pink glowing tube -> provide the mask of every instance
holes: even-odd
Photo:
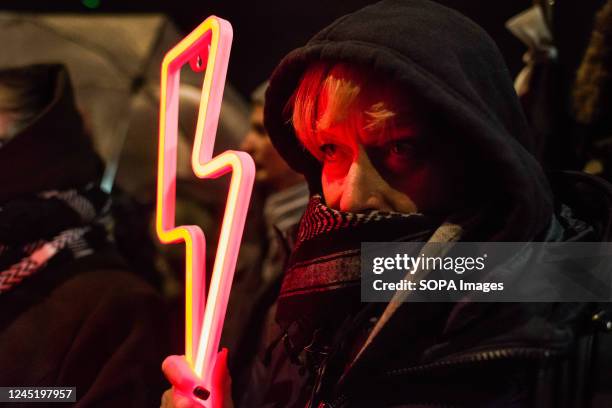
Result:
[[[166,244],[184,242],[186,249],[186,304],[185,357],[190,367],[208,390],[212,389],[211,381],[236,263],[254,180],[255,170],[252,158],[244,152],[228,151],[212,158],[232,39],[232,29],[230,23],[212,15],[166,54],[162,64],[160,106],[159,152],[157,194],[156,231],[161,242]],[[175,201],[180,70],[187,61],[195,71],[204,72],[204,79],[192,157],[192,169],[199,178],[216,178],[231,171],[231,180],[208,295],[205,297],[205,235],[198,226],[175,226]]]

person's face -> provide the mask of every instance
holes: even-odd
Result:
[[[277,189],[281,189],[289,186],[295,183],[300,176],[292,170],[282,158],[272,144],[263,124],[263,107],[260,105],[255,105],[250,118],[250,129],[245,138],[241,144],[240,149],[245,151],[253,157],[256,167],[256,180]]]
[[[329,207],[347,212],[362,212],[370,210],[391,211],[405,213],[420,212],[426,214],[448,214],[462,200],[463,168],[456,152],[442,143],[432,130],[428,128],[426,120],[407,113],[401,113],[391,126],[370,129],[353,125],[356,121],[346,120],[316,131],[316,145],[320,152],[313,152],[321,160],[322,168],[321,178],[324,198]],[[381,101],[397,112],[394,101]],[[349,112],[348,117],[354,114],[361,115],[365,112]],[[400,100],[397,94],[393,99]]]

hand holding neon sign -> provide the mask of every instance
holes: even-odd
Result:
[[[238,253],[254,179],[255,170],[252,158],[244,152],[227,151],[213,158],[213,150],[232,39],[232,29],[229,22],[212,15],[166,54],[162,64],[160,106],[159,151],[157,197],[156,228],[160,241],[166,244],[184,242],[186,247],[186,285],[185,358],[195,377],[186,372],[184,378],[201,379],[200,384],[207,390],[212,390],[212,372],[214,367]],[[230,186],[207,299],[204,308],[205,292],[205,235],[198,226],[175,226],[175,197],[177,148],[178,96],[181,67],[188,62],[195,71],[205,72],[192,157],[192,169],[199,178],[216,178],[231,171]],[[165,368],[174,367],[172,378],[173,385],[186,395],[193,391],[194,381],[180,381],[182,371],[187,366],[172,364],[172,357],[165,362]],[[213,406],[219,406],[213,391],[211,397]]]

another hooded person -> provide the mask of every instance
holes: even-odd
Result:
[[[596,400],[582,384],[585,378],[574,378],[576,387],[559,387],[563,364],[569,364],[581,332],[597,311],[596,305],[549,303],[361,303],[360,243],[373,241],[458,242],[607,241],[610,237],[612,191],[605,181],[578,173],[545,174],[533,153],[533,142],[504,61],[493,41],[480,27],[453,10],[426,0],[385,0],[341,18],[314,36],[306,45],[286,55],[272,75],[266,96],[265,125],[276,148],[295,171],[305,174],[312,198],[303,216],[277,302],[275,332],[262,359],[256,363],[250,389],[237,405],[242,407],[533,406],[553,406],[573,398],[581,407]],[[586,357],[577,364],[583,368],[590,357]]]
[[[67,70],[62,65],[35,65],[0,70],[0,362],[0,384],[5,387],[77,387],[72,395],[75,407],[111,406],[130,407],[150,406],[157,400],[164,381],[156,370],[167,350],[165,340],[165,311],[160,297],[140,278],[126,269],[126,265],[112,243],[112,222],[109,196],[99,189],[103,163],[94,150],[75,103]]]

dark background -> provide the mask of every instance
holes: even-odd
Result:
[[[0,4],[0,9],[49,12],[105,13],[126,12],[130,13],[161,12],[168,14],[185,33],[189,32],[209,15],[215,14],[230,21],[234,29],[234,41],[229,70],[229,80],[243,95],[248,96],[253,89],[267,77],[278,62],[287,52],[303,44],[315,33],[338,17],[374,2],[373,0],[321,0],[293,1],[267,0],[263,1],[215,0],[190,1],[180,0],[3,0]],[[526,48],[505,29],[504,21],[530,6],[531,0],[438,0],[443,4],[458,10],[480,24],[493,38],[500,48],[513,75],[517,73],[522,65],[521,57]],[[555,30],[558,37],[563,38],[563,47],[569,51],[564,54],[568,71],[572,71],[580,58],[589,33],[593,12],[604,0],[556,0],[556,9],[566,9]]]

